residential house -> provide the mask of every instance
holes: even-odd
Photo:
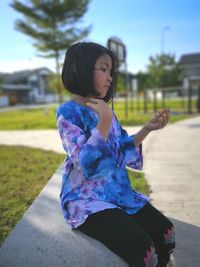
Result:
[[[3,82],[0,86],[4,96],[6,95],[8,96],[10,105],[21,103],[28,104],[36,103],[40,103],[55,102],[57,98],[56,99],[56,95],[48,90],[48,79],[52,72],[49,68],[43,67],[44,68],[39,68],[31,70],[27,70],[19,71],[7,74],[1,74]]]
[[[185,54],[181,56],[180,61],[181,66],[182,64],[183,70],[183,84],[186,89],[190,84],[194,90],[197,90],[199,88],[200,84],[200,53],[192,53],[190,54]]]

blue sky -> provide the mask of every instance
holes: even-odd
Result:
[[[163,48],[164,52],[174,54],[178,60],[182,54],[200,52],[200,0],[176,0],[172,1],[146,0],[91,0],[88,10],[79,25],[82,26],[92,25],[90,35],[85,39],[105,45],[109,37],[115,36],[121,39],[126,46],[127,52],[127,59],[128,69],[133,72],[145,69],[148,63],[149,56],[161,53],[161,39],[163,36]],[[0,47],[0,71],[8,72],[15,71],[22,69],[46,66],[54,70],[54,60],[47,60],[37,57],[37,51],[32,45],[32,40],[27,36],[19,32],[14,29],[14,21],[21,16],[9,7],[10,1],[0,0],[0,32],[1,36]]]

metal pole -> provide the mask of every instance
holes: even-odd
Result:
[[[162,107],[164,110],[165,106],[165,92],[163,88],[162,93]]]
[[[164,43],[165,39],[164,41],[165,33],[166,31],[171,29],[170,28],[169,26],[166,26],[162,28],[161,35],[161,55],[164,54]]]
[[[188,114],[192,114],[192,87],[190,83],[188,90]]]
[[[128,118],[128,77],[127,68],[127,64],[125,60],[125,88],[126,92],[125,101],[125,118]]]
[[[130,97],[130,110],[132,114],[134,111],[134,105],[133,100],[134,102],[133,98],[134,100],[134,92],[133,91],[132,78],[130,74],[128,81],[129,81],[129,85]]]
[[[197,106],[197,112],[200,113],[200,84],[198,88],[198,93]]]
[[[153,102],[154,112],[158,111],[157,110],[157,91],[155,88],[153,91]]]
[[[147,102],[147,91],[145,87],[144,92],[144,112],[146,115],[148,111]]]

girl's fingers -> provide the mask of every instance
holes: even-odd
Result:
[[[163,121],[162,127],[165,127],[168,122],[169,118],[169,109],[164,109],[166,110],[162,110],[164,111],[162,112],[164,120]]]
[[[157,112],[156,116],[159,121],[160,119],[160,112]]]
[[[86,105],[92,106],[96,106],[97,102],[93,101],[95,100],[90,100],[90,98],[86,103]]]
[[[156,113],[154,118],[152,119],[152,123],[153,123],[157,126],[154,126],[158,129],[165,127],[168,122],[170,113],[169,109],[165,109],[161,111],[157,111],[157,113]]]
[[[162,112],[159,111],[159,123],[161,127],[162,127],[162,126],[164,119]]]
[[[166,118],[163,124],[163,128],[164,127],[166,126],[168,122],[168,118]]]
[[[97,100],[93,98],[89,98],[89,103],[97,104],[99,102]]]
[[[163,128],[165,126],[166,120],[166,116],[164,112],[165,111],[160,111],[159,110],[158,115],[159,128]]]

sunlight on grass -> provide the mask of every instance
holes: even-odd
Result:
[[[65,157],[65,154],[58,154],[50,151],[46,151],[20,146],[5,146],[1,145],[0,148],[0,217],[0,246],[5,239],[29,207],[52,176]],[[145,179],[143,172],[139,172],[127,169],[132,188],[145,194],[149,195],[149,187]]]
[[[127,168],[129,177],[131,183],[132,189],[133,189],[142,193],[146,195],[149,195],[150,191],[149,185],[148,184],[145,178],[144,172],[139,171],[135,171],[131,169]]]
[[[21,146],[5,146],[1,145],[0,148],[0,245],[23,215],[54,173],[65,157],[64,155],[49,151],[45,151]]]
[[[13,129],[17,130],[36,129],[56,129],[56,110],[58,106],[57,104],[50,107],[31,109],[27,109],[8,111],[2,111],[0,114],[0,130],[9,130]],[[143,108],[143,104],[142,99],[138,105],[135,101],[133,106],[129,102],[128,109],[128,117],[125,111],[125,105],[124,101],[114,102],[114,110],[117,117],[120,123],[124,126],[133,126],[142,125],[152,118],[154,114],[152,103],[148,103],[148,113],[144,115]],[[196,116],[197,114],[188,115],[184,113],[180,109],[181,103],[173,100],[166,102],[166,107],[171,108],[171,112],[170,123],[189,118]],[[158,106],[161,106],[160,102],[158,102]],[[195,102],[194,102],[193,107]]]

